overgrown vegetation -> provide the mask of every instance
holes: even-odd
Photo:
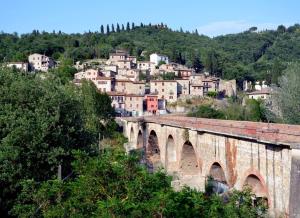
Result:
[[[223,107],[218,109],[212,106],[214,105],[210,104],[204,104],[199,106],[191,112],[187,115],[193,117],[207,118],[222,119],[231,120],[235,120],[258,121],[269,121],[266,116],[266,110],[267,110],[263,102],[252,99],[247,99],[244,105],[243,105],[239,102],[233,100],[229,100],[228,105],[224,106]]]

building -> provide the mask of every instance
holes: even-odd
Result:
[[[190,93],[190,81],[187,79],[179,79],[175,80],[177,81],[177,92],[179,96],[188,96]]]
[[[155,70],[155,63],[153,63],[149,61],[138,61],[137,64],[137,69],[141,70],[142,71],[149,71],[149,72],[153,70],[154,68]]]
[[[150,93],[157,94],[159,99],[164,99],[168,102],[173,102],[177,101],[177,81],[173,80],[153,80],[151,81],[150,82]]]
[[[92,80],[96,86],[99,91],[102,92],[111,92],[112,90],[112,78],[108,77],[99,76],[95,78],[97,79],[96,80]]]
[[[95,81],[98,76],[100,76],[100,72],[98,70],[92,69],[87,69],[89,70],[82,71],[74,74],[74,78],[79,80],[83,79]]]
[[[126,112],[125,109],[125,95],[124,93],[114,92],[108,92],[107,94],[110,96],[112,104],[111,102],[111,104],[113,108],[114,108],[117,113],[119,113],[119,114],[124,116]]]
[[[125,108],[126,112],[128,112],[133,116],[139,116],[143,115],[143,109],[144,95],[134,94],[126,94],[125,97]]]
[[[119,61],[128,60],[129,54],[127,51],[123,50],[116,50],[115,53],[110,53],[109,55],[109,59],[111,62],[115,62]]]
[[[144,95],[145,93],[145,82],[141,81],[133,81],[126,79],[128,80],[121,80],[117,79],[115,82],[115,86],[114,91],[119,92],[125,93],[128,94],[135,94]]]
[[[151,114],[157,114],[158,110],[158,95],[154,94],[149,94],[145,96],[146,104],[146,111]]]
[[[219,92],[221,92],[225,95],[223,96],[233,97],[231,96],[236,96],[237,92],[236,80],[220,80],[219,87]]]
[[[204,96],[203,87],[203,85],[201,84],[191,84],[190,87],[190,95],[193,96]]]
[[[263,88],[265,89],[257,90],[255,91],[247,94],[249,98],[249,99],[253,99],[257,100],[260,99],[264,100],[268,99],[271,93],[271,89],[269,88]]]
[[[169,60],[167,56],[155,53],[154,53],[150,55],[150,62],[154,63],[156,66],[159,65],[160,62],[164,62],[168,64],[169,62]]]
[[[7,64],[7,67],[12,68],[18,69],[25,72],[28,72],[28,63],[22,62],[11,62]]]
[[[35,53],[30,55],[29,55],[28,59],[30,67],[32,71],[42,71],[47,72],[50,68],[54,68],[56,64],[54,60],[51,58],[44,55],[39,54]]]

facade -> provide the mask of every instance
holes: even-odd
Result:
[[[229,97],[234,96],[236,96],[237,93],[236,80],[220,80],[219,89],[219,91],[224,93],[224,95]]]
[[[142,81],[136,82],[129,80],[116,80],[115,85],[115,90],[116,92],[120,92],[128,94],[135,94],[144,95],[145,93],[145,82]]]
[[[150,93],[157,94],[159,99],[164,99],[168,102],[173,102],[177,101],[177,81],[173,80],[152,80],[154,81],[150,81]]]
[[[154,94],[154,95],[149,94],[145,96],[146,104],[146,109],[148,113],[155,114],[158,112],[158,96]]]
[[[121,114],[125,112],[125,94],[123,93],[113,92],[109,92],[107,93],[110,97],[112,102],[111,104],[112,106],[115,110],[117,112],[121,113]]]
[[[191,84],[190,87],[190,95],[193,96],[204,96],[203,88],[204,88],[202,84]]]
[[[128,60],[128,56],[129,56],[128,52],[124,50],[116,50],[116,52],[114,53],[110,53],[109,58],[110,61],[115,62],[119,61]]]
[[[169,60],[167,56],[155,53],[154,53],[150,55],[150,62],[154,63],[156,66],[162,61],[163,61],[168,64],[169,62]]]
[[[263,88],[265,89],[255,91],[250,93],[248,93],[248,95],[249,99],[253,99],[257,100],[260,99],[264,100],[268,99],[271,92],[272,91],[268,88]]]
[[[177,89],[178,95],[186,96],[190,94],[190,81],[187,79],[179,79],[175,80],[177,81]]]
[[[15,68],[25,72],[28,72],[28,63],[22,62],[11,62],[7,64],[7,67],[11,68]]]
[[[155,69],[155,63],[153,63],[149,61],[138,61],[137,64],[137,69],[141,70],[142,71],[149,71],[149,72],[153,70],[154,67]]]
[[[143,115],[143,107],[144,95],[132,94],[126,94],[125,99],[125,109],[126,111],[131,113],[134,116],[138,116]]]
[[[95,81],[98,76],[100,76],[100,74],[98,70],[91,69],[87,69],[89,70],[79,72],[74,74],[74,78],[79,80],[83,79]]]
[[[44,55],[38,54],[37,53],[29,55],[28,59],[29,63],[30,66],[33,71],[42,71],[47,72],[50,68],[54,68],[55,66],[55,61],[51,58]]]
[[[96,77],[96,80],[92,80],[96,86],[99,91],[102,92],[106,93],[107,92],[111,92],[112,90],[112,79],[109,77],[103,77],[100,76]]]

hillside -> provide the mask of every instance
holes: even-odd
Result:
[[[240,85],[244,79],[263,79],[273,83],[277,83],[277,78],[286,67],[287,63],[299,60],[300,56],[300,24],[286,28],[280,25],[277,30],[269,30],[258,32],[253,28],[241,33],[222,36],[211,38],[197,33],[192,33],[180,31],[174,31],[164,26],[157,25],[153,26],[146,25],[136,26],[126,30],[118,29],[114,32],[108,34],[96,32],[89,32],[82,34],[67,34],[60,32],[53,33],[41,32],[34,30],[32,33],[23,35],[2,33],[0,35],[0,62],[15,61],[25,61],[28,54],[36,52],[45,54],[51,56],[56,59],[66,58],[70,58],[75,61],[79,60],[95,58],[107,58],[110,52],[117,48],[124,48],[129,50],[132,55],[136,55],[139,60],[147,60],[149,54],[153,52],[157,52],[168,55],[172,61],[192,66],[197,56],[201,61],[207,70],[213,74],[218,75],[226,79],[237,79]]]

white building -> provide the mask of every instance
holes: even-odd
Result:
[[[47,71],[51,68],[55,67],[55,61],[51,58],[44,55],[39,54],[35,53],[30,55],[29,55],[28,59],[31,69],[34,71],[38,70],[39,71]]]
[[[150,55],[150,62],[154,63],[156,66],[162,61],[168,64],[169,62],[169,60],[167,56],[155,53],[154,53]]]
[[[25,72],[28,72],[28,63],[22,62],[11,62],[7,64],[7,67],[14,68],[18,69]]]

